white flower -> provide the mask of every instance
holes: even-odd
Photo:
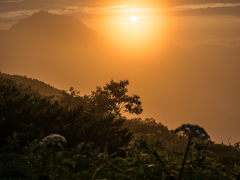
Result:
[[[62,136],[58,134],[52,134],[50,135],[45,137],[42,141],[42,143],[46,144],[47,145],[53,145],[53,147],[56,143],[58,146],[61,146],[61,143],[65,143],[67,142],[65,138]]]

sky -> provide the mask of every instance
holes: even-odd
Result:
[[[112,41],[116,41],[131,44],[130,42],[139,42],[139,40],[146,39],[166,38],[183,47],[190,47],[198,44],[205,43],[229,46],[240,46],[240,0],[184,0],[180,1],[176,0],[141,0],[137,1],[131,0],[107,0],[103,1],[89,0],[0,0],[0,30],[7,30],[21,19],[25,18],[40,10],[45,10],[51,13],[58,14],[65,14],[73,16],[77,18],[106,38]]]
[[[238,122],[239,114],[239,80],[238,68],[239,50],[235,51],[234,47],[240,48],[240,0],[130,0],[107,0],[103,1],[91,0],[0,0],[0,30],[8,30],[21,19],[28,17],[41,10],[45,10],[52,14],[67,15],[75,17],[110,41],[124,44],[125,46],[136,47],[136,54],[139,50],[138,47],[141,46],[147,50],[153,48],[147,42],[155,41],[157,45],[154,50],[161,51],[161,58],[155,59],[147,56],[148,60],[146,63],[145,57],[140,57],[145,62],[134,61],[131,62],[127,59],[121,58],[121,62],[116,64],[121,76],[127,74],[134,77],[136,81],[131,81],[130,92],[140,95],[144,104],[148,107],[147,114],[143,116],[161,119],[168,127],[173,128],[180,122],[189,123],[188,120],[193,120],[192,123],[197,123],[207,128],[219,143],[220,141],[219,137],[224,137],[225,142],[229,133],[233,138],[236,133],[239,138],[238,129],[240,122]],[[202,66],[203,71],[199,72],[199,84],[192,80],[198,88],[196,90],[200,94],[191,94],[189,89],[194,89],[188,81],[185,82],[185,73],[189,72],[190,74],[199,69],[190,61],[195,69],[186,64],[180,62],[178,54],[171,51],[171,49],[178,50],[178,47],[186,49],[196,53],[199,59],[203,60]],[[61,88],[60,84],[63,83],[63,79],[54,76],[50,77],[41,71],[38,66],[36,71],[27,66],[33,74],[18,74],[29,76],[51,84],[57,88]],[[74,71],[69,71],[68,75],[77,81],[79,76],[79,68],[82,64],[76,60],[79,66],[73,67]],[[64,67],[56,70],[67,79],[67,84],[65,89],[71,86],[76,86],[62,71],[68,68]],[[166,47],[161,48],[158,43],[163,39],[171,42],[177,46],[171,46],[170,50]],[[99,75],[98,80],[93,76],[92,88],[96,85],[104,85],[105,79],[95,84],[101,77]],[[108,75],[117,71],[112,68],[106,68],[110,70],[109,74],[100,73],[102,76],[109,80]],[[156,74],[165,74],[170,80],[160,79]],[[223,130],[229,125],[229,130],[222,135]],[[41,52],[39,58],[40,62],[45,55]],[[164,52],[169,59],[174,61],[167,62]],[[84,82],[89,85],[89,79],[86,78]],[[168,86],[164,88],[160,87],[161,83]],[[127,51],[127,57],[134,53]],[[110,59],[107,63],[101,63],[104,65],[112,63]],[[31,54],[27,50],[27,54],[31,60]],[[70,54],[73,60],[78,58]],[[81,87],[75,87],[83,93]],[[9,69],[14,68],[10,62]],[[158,106],[151,107],[155,102]],[[215,127],[218,120],[222,121]],[[174,72],[174,70],[183,70],[180,72]],[[33,58],[36,52],[32,51]],[[67,52],[65,57],[70,58]],[[10,52],[14,57],[16,53]],[[196,98],[200,104],[195,103]],[[124,74],[119,67],[119,66],[124,70]],[[155,94],[160,94],[157,99]],[[137,72],[133,72],[133,69],[137,69]],[[39,76],[35,75],[39,70]],[[187,104],[185,98],[189,98]],[[3,72],[6,73],[17,73],[15,72]],[[213,45],[211,46],[200,46],[202,45]],[[140,68],[136,68],[136,63]],[[231,123],[228,122],[230,116]],[[126,71],[126,67],[131,67],[127,70]],[[209,66],[206,70],[203,68]],[[93,74],[96,71],[92,69]],[[150,84],[144,84],[143,81]],[[144,88],[138,88],[144,85]],[[183,118],[178,121],[179,117]],[[25,70],[20,68],[22,72]],[[207,121],[202,121],[207,118]]]

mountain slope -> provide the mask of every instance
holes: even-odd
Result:
[[[29,78],[25,76],[13,75],[11,75],[3,73],[0,72],[0,77],[11,79],[19,83],[23,84],[27,86],[31,86],[34,90],[36,90],[41,94],[45,96],[59,96],[61,95],[60,90],[57,89],[48,84],[47,84],[36,79]]]
[[[73,79],[77,76],[84,76],[85,72],[94,73],[96,68],[101,66],[102,55],[105,50],[105,45],[107,46],[108,42],[95,32],[76,19],[68,16],[54,15],[41,10],[40,12],[34,14],[30,17],[22,20],[8,31],[2,31],[0,34],[0,70],[7,73],[25,75],[39,79],[45,79],[49,78],[51,82],[56,81],[58,86],[62,80]]]

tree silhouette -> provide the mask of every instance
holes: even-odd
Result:
[[[111,113],[116,115],[120,115],[126,112],[128,112],[132,114],[141,114],[143,110],[142,107],[142,103],[139,99],[141,98],[137,95],[134,94],[131,96],[125,94],[128,92],[127,85],[129,85],[129,81],[127,80],[120,80],[120,82],[115,82],[111,79],[110,83],[106,83],[106,85],[102,87],[98,86],[97,85],[96,91],[92,91],[91,95],[89,96],[88,97],[90,104],[89,102],[90,107],[95,109],[96,113],[100,114],[107,113]]]
[[[103,150],[107,143],[108,152],[113,153],[119,150],[119,148],[125,146],[132,138],[132,133],[127,129],[122,127],[125,120],[120,118],[116,120],[115,115],[101,116],[81,105],[70,108],[66,105],[62,105],[57,101],[51,101],[47,99],[39,94],[30,92],[29,88],[23,87],[8,79],[0,79],[2,83],[0,83],[0,148],[6,144],[7,144],[6,138],[16,132],[19,138],[21,147],[36,139],[40,139],[44,136],[51,134],[60,134],[67,138],[69,143],[66,143],[66,148],[72,148],[82,142],[88,143],[89,142],[94,142],[94,149],[99,147]],[[78,96],[74,92],[69,95],[72,96]]]
[[[186,151],[184,157],[181,170],[180,173],[179,180],[181,180],[184,168],[184,167],[186,160],[189,149],[192,139],[197,138],[202,140],[206,140],[206,141],[210,140],[210,138],[209,136],[203,128],[198,126],[199,125],[183,124],[178,128],[172,131],[174,133],[180,134],[181,135],[188,136],[188,142]]]

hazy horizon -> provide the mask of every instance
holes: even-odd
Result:
[[[216,1],[191,1],[185,0],[180,3],[174,0],[161,3],[154,1],[142,1],[138,3],[134,1],[105,1],[100,3],[93,1],[81,1],[81,3],[74,1],[38,1],[34,3],[28,0],[16,1],[9,2],[5,1],[0,2],[0,36],[2,40],[0,54],[0,71],[4,73],[24,75],[37,79],[60,89],[66,89],[73,87],[81,92],[81,95],[89,93],[97,86],[103,86],[112,79],[116,81],[123,79],[130,79],[129,94],[138,94],[143,102],[143,114],[139,117],[146,118],[153,118],[172,129],[177,127],[184,123],[198,124],[206,130],[214,141],[219,142],[223,139],[224,143],[238,140],[239,133],[238,129],[240,114],[238,110],[240,103],[239,87],[240,47],[240,4],[235,0],[230,2],[226,0]],[[52,14],[69,15],[69,17],[57,16]],[[41,15],[38,10],[46,10]]]

